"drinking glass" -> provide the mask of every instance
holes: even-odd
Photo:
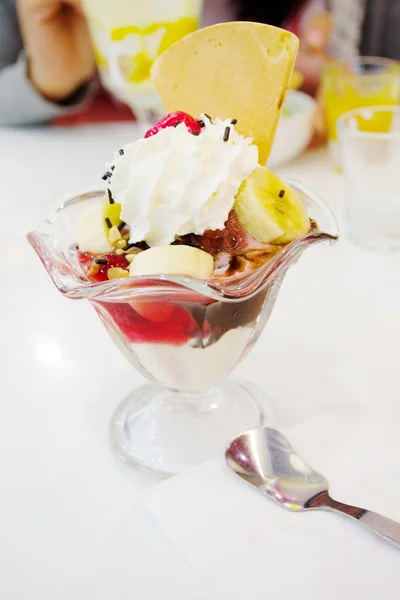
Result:
[[[346,113],[339,118],[337,127],[340,143],[341,159],[345,180],[346,202],[346,234],[355,243],[369,248],[387,251],[400,249],[400,109],[395,106],[359,108]]]
[[[374,57],[356,57],[346,62],[334,61],[328,62],[322,74],[322,95],[327,123],[328,136],[330,151],[336,167],[340,167],[340,157],[338,148],[336,122],[341,115],[350,110],[366,106],[385,105],[397,105],[400,101],[400,67],[398,62],[389,59]],[[374,124],[379,132],[381,127],[378,118]]]
[[[97,283],[89,280],[80,267],[76,244],[77,224],[83,209],[104,197],[104,191],[90,192],[68,198],[55,208],[28,237],[57,288],[68,298],[89,300],[115,343],[125,357],[149,382],[129,395],[116,410],[111,420],[110,439],[116,454],[129,465],[163,476],[167,476],[212,457],[241,431],[263,425],[266,413],[263,407],[264,395],[251,383],[236,383],[226,378],[235,366],[252,348],[268,320],[274,305],[285,273],[299,258],[305,249],[318,242],[334,242],[337,238],[337,224],[330,210],[317,195],[298,183],[290,181],[319,227],[288,245],[263,266],[233,281],[205,281],[187,277],[166,275],[128,278]]]
[[[198,28],[204,0],[83,0],[83,6],[92,37],[96,61],[103,85],[119,99],[128,104],[138,119],[144,121],[155,121],[164,114],[163,107],[150,78],[150,69],[156,57],[175,42]]]

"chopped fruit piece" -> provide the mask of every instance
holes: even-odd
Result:
[[[180,109],[197,116],[205,111],[213,117],[237,119],[237,131],[247,137],[252,137],[259,150],[259,164],[266,164],[271,149],[278,120],[291,77],[299,42],[295,35],[280,28],[253,22],[234,22],[220,24],[200,29],[177,42],[157,58],[152,68],[152,78],[167,111]]]
[[[112,267],[108,269],[108,274],[107,272],[108,278],[109,280],[127,277],[129,276],[129,271],[121,268],[119,267]]]
[[[157,134],[159,131],[168,127],[174,127],[183,122],[186,126],[189,132],[196,135],[201,132],[201,128],[199,122],[195,118],[188,114],[184,112],[180,111],[176,111],[168,114],[160,120],[150,129],[146,133],[144,137],[147,138]]]
[[[258,167],[242,184],[236,196],[234,207],[240,223],[247,232],[259,242],[268,243],[274,242],[287,243],[307,233],[311,227],[310,220],[303,204],[293,189],[265,167]]]
[[[121,209],[121,205],[117,203],[110,204],[108,196],[106,196],[101,202],[88,207],[81,215],[78,223],[77,238],[78,245],[81,252],[102,253],[110,251],[113,243],[110,239],[110,232],[116,227],[120,240],[121,236],[117,227],[122,223],[120,217]]]
[[[113,249],[115,250],[124,249],[127,245],[127,241],[123,239],[120,239],[115,245]]]
[[[243,251],[246,247],[246,233],[240,224],[233,209],[229,214],[228,219],[225,224],[225,228],[221,230],[207,230],[201,235],[190,234],[183,236],[174,243],[178,244],[186,244],[201,249],[214,256],[221,252],[228,252],[232,254]]]
[[[101,266],[101,265],[94,262],[95,263],[92,263],[88,270],[88,275],[91,277],[95,276],[100,270]]]
[[[173,245],[171,246],[157,246],[144,251],[138,254],[130,266],[130,274],[139,276],[148,275],[158,275],[165,274],[189,276],[195,277],[201,279],[207,279],[211,274],[214,268],[214,262],[213,258],[210,254],[199,249],[184,245]]]
[[[117,242],[122,240],[122,237],[120,232],[117,226],[112,226],[109,232],[109,240],[111,244],[115,245]]]
[[[147,318],[143,316],[128,303],[112,303],[94,302],[95,308],[103,319],[112,320],[113,327],[118,329],[121,334],[130,342],[155,343],[163,343],[177,346],[182,345],[194,337],[198,328],[190,312],[179,306],[174,307],[174,318],[168,318],[162,322]],[[149,314],[153,313],[150,307],[152,303],[150,302],[148,308]],[[155,304],[159,305],[162,303],[158,302]],[[170,303],[164,303],[168,306]]]
[[[108,271],[112,268],[118,268],[126,270],[129,269],[129,263],[125,256],[126,255],[118,255],[114,253],[105,254],[100,257],[91,257],[91,262],[89,262],[87,255],[82,253],[80,256],[80,262],[83,268],[87,270],[88,275],[93,281],[100,282],[108,281]],[[101,265],[95,262],[100,259],[101,261]]]
[[[121,204],[113,202],[111,204],[110,200],[111,196],[107,196],[102,200],[103,216],[104,220],[108,219],[112,227],[114,226],[119,227],[122,222],[120,217],[121,211]]]
[[[184,310],[183,308],[171,302],[157,302],[151,301],[147,302],[135,301],[130,303],[133,309],[143,317],[149,320],[157,323],[161,323],[174,318],[179,318]]]

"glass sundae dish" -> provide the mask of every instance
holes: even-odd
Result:
[[[248,23],[217,25],[195,33],[165,52],[155,64],[154,81],[169,112],[143,138],[118,150],[103,177],[106,189],[68,197],[28,237],[59,290],[70,299],[89,299],[120,351],[150,382],[129,396],[117,409],[111,421],[111,442],[118,456],[128,464],[166,476],[209,458],[238,432],[264,424],[263,394],[250,385],[223,380],[256,342],[270,315],[285,273],[309,244],[337,239],[337,225],[328,207],[313,193],[297,182],[283,182],[264,166],[297,51],[296,36],[272,27]],[[268,96],[248,117],[246,102],[232,96],[232,79],[227,77],[227,64],[234,60],[232,53],[239,42],[245,55],[246,41],[256,38],[260,48],[261,67],[281,63],[273,84],[269,81]],[[176,72],[179,61],[176,53],[184,47],[185,61],[196,74],[196,81],[210,90],[201,102],[217,111],[209,114],[197,110],[199,88],[188,91],[183,67]],[[216,56],[214,62],[219,75],[219,100],[190,53],[205,63],[203,40]],[[264,134],[254,119],[254,112],[266,126]],[[257,125],[251,130],[254,137],[245,134],[250,122]],[[251,81],[246,60],[247,85]],[[248,48],[254,61],[254,46]],[[238,111],[232,114],[231,101]],[[182,102],[185,113],[177,108]],[[174,65],[168,78],[169,64]],[[176,88],[176,99],[170,88]]]

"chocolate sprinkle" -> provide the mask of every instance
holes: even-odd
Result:
[[[124,249],[126,250],[124,251],[126,251],[134,247],[137,247],[137,244],[135,243],[130,243],[126,245]]]
[[[282,198],[284,195],[285,194],[285,190],[283,189],[281,189],[279,193],[279,197]]]
[[[114,204],[115,203],[113,197],[112,199],[112,195],[110,189],[107,189],[108,199],[109,197],[109,202],[110,204]]]
[[[205,117],[207,117],[210,122],[211,123],[212,123],[212,119],[208,114],[204,113],[203,113]]]
[[[95,257],[94,262],[99,265],[104,265],[108,264],[108,260],[105,258],[96,258]]]
[[[114,171],[115,167],[115,165],[112,165],[111,167],[111,171]]]
[[[103,180],[107,180],[110,176],[111,178],[112,172],[108,171],[107,171],[102,177]]]
[[[202,119],[198,119],[197,121],[199,125],[201,128],[205,127],[205,123]]]
[[[112,227],[112,224],[110,219],[107,217],[106,216],[105,221],[109,229],[113,228]]]
[[[125,150],[121,149],[120,148],[119,153],[122,157],[124,155],[124,151]]]
[[[236,125],[237,123],[237,119],[232,119],[231,122],[232,125]]]
[[[126,224],[125,222],[121,222],[118,226],[118,230],[120,231],[124,228]]]
[[[224,142],[227,142],[229,140],[230,132],[230,126],[227,126],[225,129],[223,139]]]
[[[192,135],[197,136],[201,135],[200,134],[200,132],[198,131],[192,131]]]

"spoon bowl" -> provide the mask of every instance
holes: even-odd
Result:
[[[247,431],[232,441],[226,451],[226,460],[228,465],[236,474],[287,509],[294,511],[317,510],[328,510],[341,513],[357,520],[387,540],[400,546],[400,524],[381,515],[365,509],[341,503],[331,498],[329,494],[329,484],[325,477],[307,465],[295,451],[285,436],[275,429],[265,427]]]
[[[286,438],[279,431],[269,428],[258,428],[247,432],[234,440],[226,451],[226,460],[231,469],[245,480],[254,485],[287,509],[294,510],[304,510],[311,507],[309,504],[311,499],[321,494],[328,493],[328,482],[325,477],[312,469],[297,455]]]

